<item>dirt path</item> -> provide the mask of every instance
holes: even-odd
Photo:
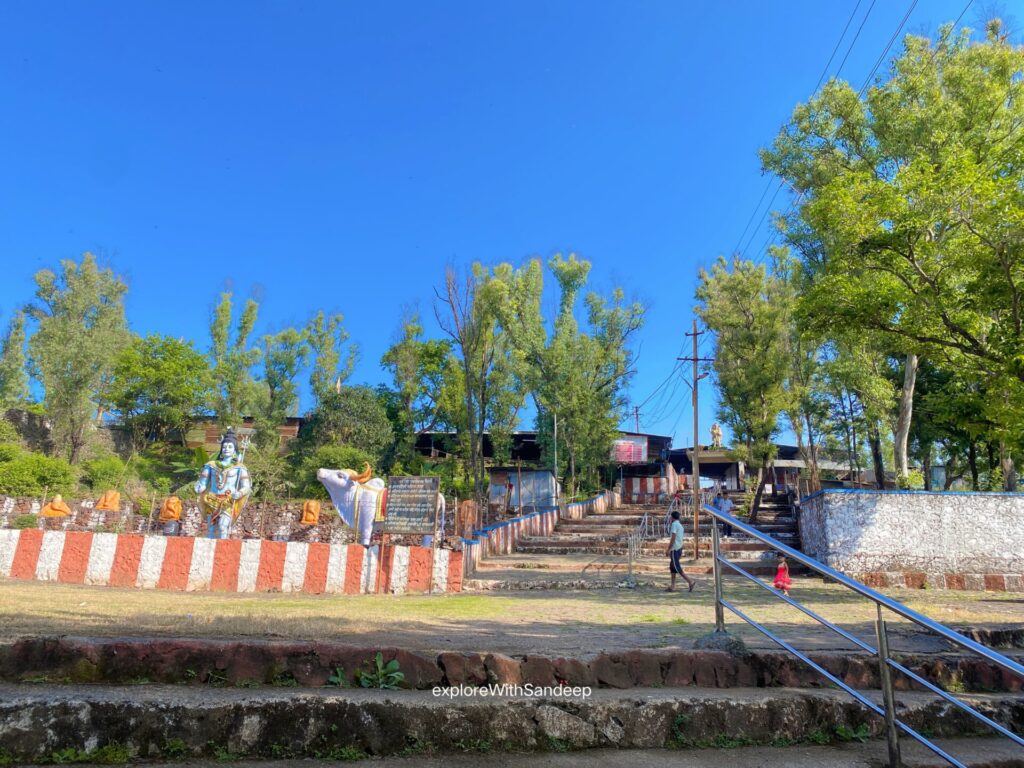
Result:
[[[714,628],[713,601],[710,582],[701,578],[696,592],[668,594],[656,588],[412,596],[317,596],[282,594],[241,595],[104,588],[0,580],[0,639],[42,635],[159,636],[325,640],[395,646],[416,650],[457,650],[580,654],[636,648],[685,647]],[[889,595],[939,622],[956,625],[1018,625],[1024,623],[1024,595],[921,590],[890,590]],[[726,595],[743,610],[805,649],[843,649],[850,644],[813,624],[805,615],[749,585],[729,580]],[[873,605],[841,588],[810,579],[798,579],[792,594],[826,617],[873,643]],[[905,621],[892,617],[896,649],[921,651],[944,650],[944,644],[922,639]],[[730,630],[742,635],[752,648],[771,648],[772,643],[733,618],[728,620]]]

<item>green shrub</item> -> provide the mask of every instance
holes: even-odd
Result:
[[[0,443],[0,463],[11,461],[21,455],[23,451],[17,444],[9,443]]]
[[[382,652],[377,652],[370,670],[357,672],[360,686],[364,688],[376,688],[390,690],[397,689],[404,681],[404,674],[399,669],[399,662],[395,658],[384,664]]]
[[[372,458],[365,452],[345,445],[332,445],[321,447],[302,458],[297,471],[297,487],[300,495],[309,498],[327,498],[326,490],[316,477],[318,468],[352,469],[360,473],[366,463],[372,463]]]
[[[109,455],[83,462],[83,479],[92,490],[99,492],[119,487],[124,479],[126,466],[125,462],[115,455]]]
[[[15,426],[9,421],[0,417],[0,444],[9,443],[17,445],[21,443],[21,438]]]
[[[67,461],[37,453],[24,451],[7,461],[0,463],[0,494],[16,496],[39,496],[45,492],[51,496],[56,493],[72,495],[77,485],[77,472]]]
[[[11,523],[11,528],[16,529],[28,529],[37,527],[38,520],[36,515],[32,514],[23,514],[15,517]]]

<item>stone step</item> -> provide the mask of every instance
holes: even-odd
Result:
[[[781,756],[779,748],[786,742],[765,746],[738,746],[741,742],[725,738],[713,742],[727,745],[721,748],[702,744],[700,749],[681,751],[677,748],[667,749],[599,748],[546,753],[540,762],[534,753],[501,752],[492,746],[464,744],[460,752],[452,754],[436,752],[373,758],[372,768],[477,768],[485,764],[491,768],[594,768],[652,768],[669,765],[679,768],[764,768],[784,765],[788,768],[862,768],[887,765],[887,744],[882,740],[846,741],[837,735],[835,744],[802,744],[789,746]],[[1020,765],[1018,748],[1005,738],[967,738],[936,739],[935,744],[970,768],[1003,768]],[[906,768],[947,768],[948,764],[923,746],[904,738],[902,745],[902,759]],[[235,768],[311,768],[307,758],[275,760],[270,764],[262,760],[233,762]],[[176,760],[172,763],[146,761],[149,765],[171,768],[221,768],[221,760],[182,763]]]
[[[601,689],[570,691],[569,695],[467,695],[451,698],[433,695],[432,691],[389,691],[350,689],[244,689],[142,685],[125,687],[36,685],[32,686],[0,686],[0,747],[15,765],[37,760],[53,762],[53,754],[104,757],[103,762],[156,756],[224,761],[242,758],[316,757],[339,760],[372,755],[456,753],[485,748],[506,751],[561,751],[594,747],[643,748],[672,746],[686,750],[726,740],[731,743],[788,745],[830,739],[846,732],[879,739],[885,723],[841,691],[773,688],[641,688],[625,691]],[[958,711],[929,695],[901,691],[897,696],[902,721],[938,737],[955,737],[974,727]],[[966,697],[1018,732],[1024,723],[1024,703],[1019,695],[973,695]]]

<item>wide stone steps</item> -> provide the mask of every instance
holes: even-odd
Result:
[[[560,752],[598,747],[631,748],[672,747],[683,750],[718,744],[762,744],[780,747],[770,764],[788,765],[785,747],[840,738],[843,733],[879,740],[885,723],[843,692],[823,689],[755,688],[639,688],[626,691],[603,689],[537,696],[510,688],[505,694],[436,696],[430,690],[396,691],[331,688],[312,689],[184,687],[159,685],[105,686],[26,685],[0,687],[0,747],[11,763],[58,762],[52,755],[73,756],[76,762],[113,762],[156,757],[224,762],[247,758],[310,758],[348,760],[375,755],[457,754],[472,751]],[[896,695],[902,721],[936,737],[954,737],[977,732],[962,713],[928,694],[901,692]],[[1024,700],[1014,694],[976,695],[964,697],[1018,733],[1024,726]]]

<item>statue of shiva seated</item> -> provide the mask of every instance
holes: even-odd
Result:
[[[200,506],[207,517],[207,527],[212,539],[226,539],[230,534],[232,525],[240,514],[251,493],[251,483],[249,473],[243,462],[245,444],[241,455],[233,429],[229,427],[222,441],[218,458],[205,464],[195,485],[195,491],[198,495]]]

